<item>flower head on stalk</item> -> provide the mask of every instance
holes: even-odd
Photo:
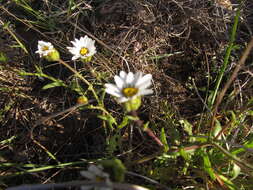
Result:
[[[61,58],[60,57],[59,53],[50,42],[40,41],[38,41],[38,50],[34,53],[38,53],[40,57],[42,57],[49,61],[57,61]]]
[[[89,62],[94,54],[96,53],[95,40],[93,40],[87,36],[85,36],[78,39],[76,39],[73,41],[70,42],[73,44],[73,47],[67,47],[67,48],[73,55],[72,60],[76,60],[80,58],[81,60],[85,62]]]
[[[116,97],[119,103],[125,103],[125,108],[129,111],[137,110],[140,107],[141,103],[141,96],[148,95],[153,93],[153,90],[148,88],[151,86],[152,75],[150,74],[143,75],[143,73],[142,72],[138,72],[134,74],[131,72],[127,73],[121,70],[120,74],[115,76],[114,79],[116,84],[113,84],[109,83],[105,84],[106,90],[106,92]]]

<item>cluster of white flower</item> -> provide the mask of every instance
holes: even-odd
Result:
[[[90,38],[87,36],[83,37],[79,38],[81,39],[75,39],[75,41],[71,41],[71,42],[73,45],[73,47],[67,47],[71,54],[73,54],[72,60],[76,60],[80,58],[81,60],[85,60],[91,58],[96,52],[95,41]],[[50,56],[51,53],[55,51],[56,51],[52,44],[50,42],[40,41],[38,43],[38,50],[35,52],[37,53],[41,56],[39,57],[45,57]]]
[[[43,57],[47,56],[54,51],[54,47],[53,46],[50,42],[38,41],[38,50],[34,53],[37,53],[41,56],[39,57]]]
[[[152,75],[150,74],[143,75],[141,71],[134,74],[131,72],[127,73],[122,71],[118,74],[114,78],[116,85],[109,83],[105,84],[106,89],[104,90],[108,93],[116,97],[119,103],[123,103],[132,101],[137,99],[144,95],[148,95],[153,93],[152,89],[148,89],[151,85]],[[80,59],[85,62],[90,61],[92,57],[96,52],[95,41],[88,37],[89,36],[85,36],[70,42],[73,44],[73,47],[66,47],[73,56],[72,60]],[[50,61],[57,61],[60,59],[58,51],[56,50],[50,42],[38,41],[38,50],[36,51],[40,56],[45,58]]]
[[[133,111],[138,109],[141,104],[141,96],[152,94],[153,90],[148,88],[151,86],[152,76],[150,73],[145,75],[141,72],[133,73],[131,72],[127,73],[124,71],[120,71],[119,75],[115,75],[114,78],[115,84],[109,83],[105,83],[105,91],[110,94],[116,97],[119,103],[123,103],[127,111]],[[71,60],[75,60],[79,59],[84,62],[89,62],[94,54],[96,53],[95,41],[86,36],[79,39],[75,39],[75,41],[71,41],[74,47],[66,47],[73,56]],[[87,171],[82,171],[81,175],[92,181],[97,182],[104,182],[107,187],[95,187],[96,190],[111,190],[112,182],[110,181],[109,174],[103,172],[103,167],[101,166],[90,165]],[[39,56],[44,58],[49,61],[59,61],[64,63],[60,58],[59,53],[50,42],[38,41],[38,49],[36,52]],[[84,190],[93,189],[95,186],[82,186],[81,189]]]
[[[74,47],[67,47],[67,48],[74,56],[73,55],[72,60],[76,60],[80,58],[83,59],[87,59],[85,58],[92,57],[96,52],[95,41],[90,38],[87,36],[83,37],[82,37],[78,40],[79,39],[75,39],[75,41],[71,41]]]

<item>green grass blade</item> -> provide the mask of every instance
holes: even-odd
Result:
[[[231,53],[234,47],[234,44],[236,37],[237,30],[239,21],[240,13],[240,8],[239,8],[236,13],[233,26],[232,31],[230,38],[228,47],[227,47],[225,56],[223,65],[220,71],[215,85],[214,94],[213,93],[211,101],[209,107],[209,108],[213,108],[212,107],[216,99],[217,94],[222,80],[223,80],[224,74],[228,64]]]

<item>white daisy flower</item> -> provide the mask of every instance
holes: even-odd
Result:
[[[71,41],[74,47],[67,47],[67,48],[74,56],[73,55],[72,60],[75,60],[79,58],[84,59],[86,59],[92,56],[96,53],[95,40],[93,40],[87,36],[83,37],[82,37],[78,40],[79,39],[75,39],[75,41]]]
[[[38,41],[38,50],[34,53],[38,53],[40,56],[41,57],[45,57],[49,55],[51,53],[55,51],[55,50],[52,44],[49,42],[42,41]]]
[[[97,182],[104,182],[109,185],[113,184],[112,183],[109,177],[110,177],[108,173],[104,172],[103,171],[103,167],[101,165],[95,166],[97,165],[90,165],[87,171],[82,171],[80,172],[82,176],[92,181]],[[112,190],[112,188],[108,187],[97,187],[94,189],[99,190]],[[81,189],[84,190],[89,190],[95,187],[93,186],[82,186]]]
[[[147,88],[151,86],[152,75],[151,74],[147,74],[143,76],[142,72],[136,72],[138,73],[134,74],[131,72],[127,73],[121,70],[120,74],[115,76],[114,78],[116,85],[114,84],[109,83],[105,84],[106,90],[105,90],[107,93],[112,95],[118,98],[118,101],[121,103],[126,102],[140,96],[151,94],[153,93],[153,89],[149,89]]]

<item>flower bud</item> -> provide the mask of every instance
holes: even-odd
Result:
[[[48,61],[51,62],[59,61],[60,57],[60,56],[59,52],[55,49],[53,49],[53,51],[47,54],[48,55],[43,57]]]
[[[124,107],[127,112],[135,111],[138,110],[141,105],[141,96],[138,96],[134,98],[129,100],[130,101],[128,101],[124,103]]]
[[[79,96],[77,100],[77,104],[87,104],[88,102],[88,98],[85,96]]]

